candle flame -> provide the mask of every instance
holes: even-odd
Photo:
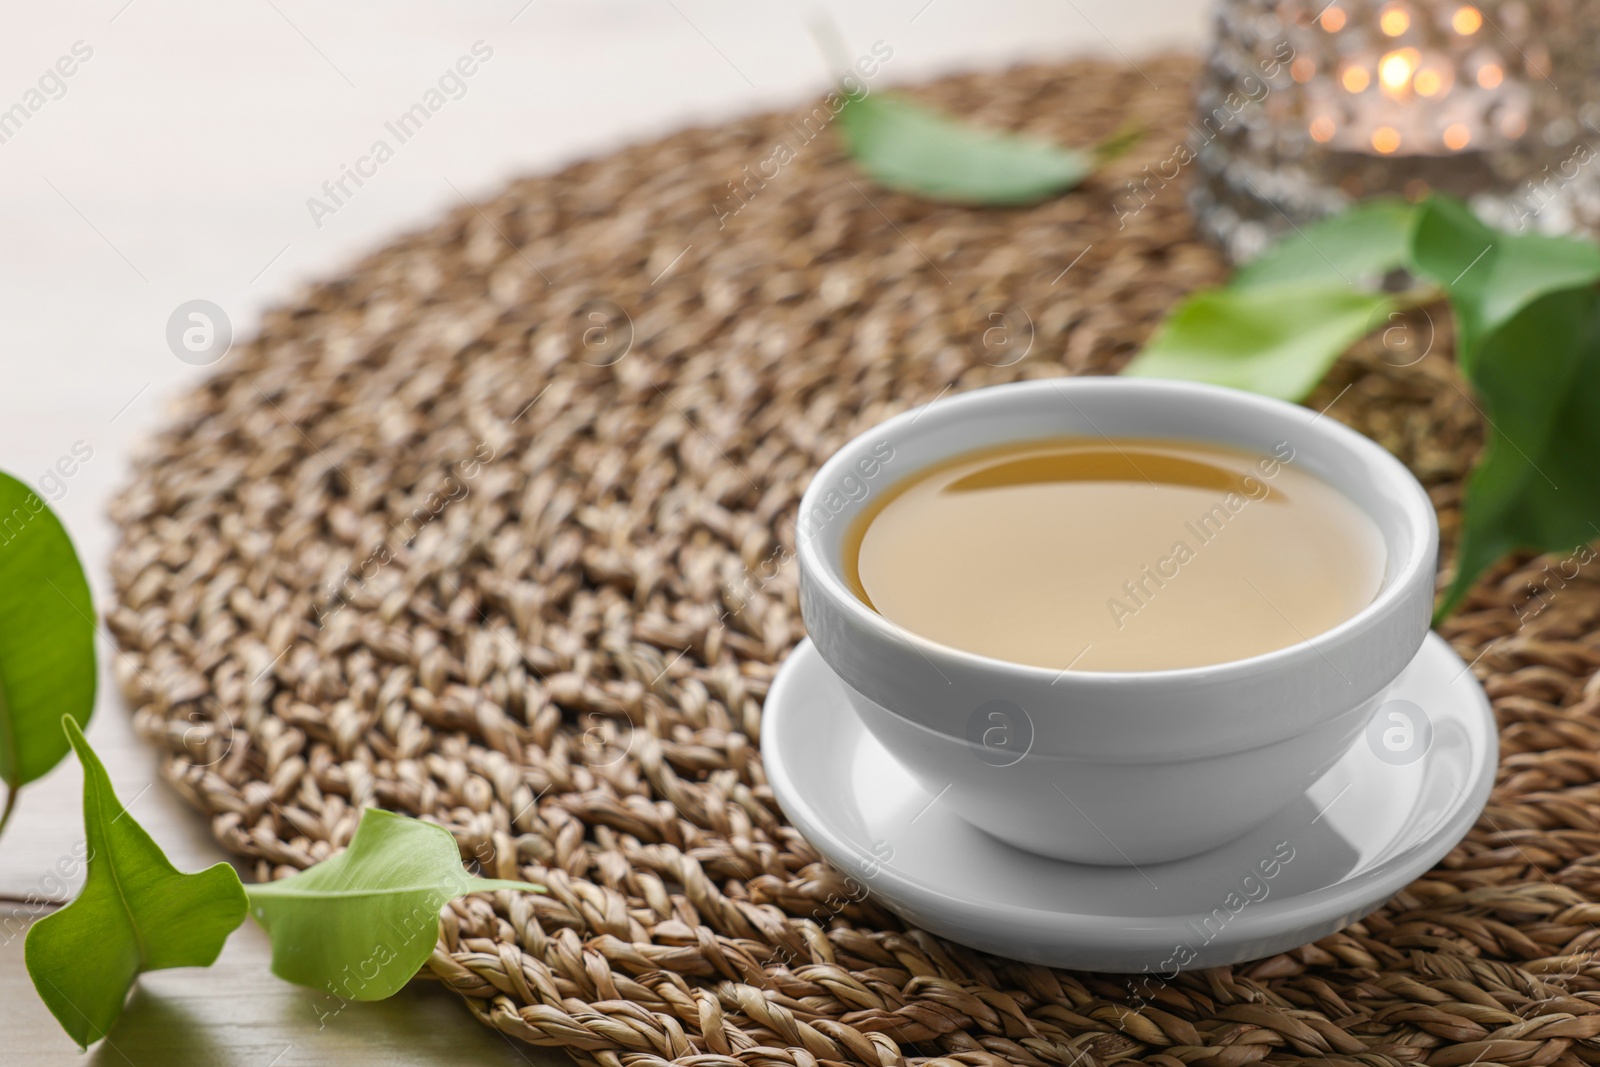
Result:
[[[1456,10],[1452,19],[1452,27],[1459,35],[1468,36],[1477,32],[1481,27],[1483,21],[1481,13],[1474,7],[1470,5],[1464,5]]]
[[[1486,63],[1478,72],[1477,79],[1481,87],[1488,89],[1497,88],[1503,81],[1503,70],[1498,64]]]
[[[1417,73],[1414,79],[1414,87],[1419,94],[1425,97],[1434,97],[1443,87],[1443,79],[1439,73],[1431,69],[1424,68]]]
[[[1324,30],[1331,33],[1337,32],[1343,28],[1346,22],[1346,15],[1338,6],[1331,6],[1320,15],[1320,22]]]
[[[1397,4],[1391,4],[1384,9],[1380,15],[1379,24],[1382,32],[1391,37],[1398,37],[1405,33],[1410,26],[1410,16],[1404,8]]]
[[[1370,76],[1365,68],[1357,65],[1351,65],[1344,70],[1341,77],[1341,83],[1349,93],[1359,93],[1365,90],[1370,83]]]
[[[1397,97],[1405,92],[1417,67],[1420,56],[1415,48],[1403,48],[1386,54],[1380,61],[1378,69],[1378,77],[1383,88],[1389,95]]]
[[[1461,123],[1454,123],[1447,127],[1443,133],[1444,144],[1453,151],[1459,151],[1464,148],[1470,143],[1471,137],[1468,127]]]
[[[1315,119],[1310,123],[1309,130],[1311,137],[1319,143],[1325,143],[1333,137],[1335,130],[1335,123],[1329,118],[1323,116]]]
[[[1401,136],[1397,130],[1389,126],[1383,126],[1374,131],[1371,138],[1371,143],[1374,149],[1383,154],[1391,154],[1399,148],[1401,141]]]

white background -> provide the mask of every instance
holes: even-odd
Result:
[[[1207,29],[1203,0],[860,0],[823,5],[706,3],[701,0],[503,0],[468,4],[286,0],[111,0],[12,6],[0,37],[0,111],[21,100],[39,76],[82,40],[94,54],[0,149],[0,467],[32,483],[79,441],[93,450],[54,505],[74,537],[103,606],[110,535],[105,504],[126,477],[129,450],[162,419],[164,403],[208,373],[177,360],[165,344],[166,320],[179,303],[205,297],[226,309],[238,338],[252,333],[262,308],[291,299],[301,282],[338,273],[357,256],[508,180],[680,127],[800,100],[824,90],[826,70],[808,26],[825,15],[853,48],[883,39],[895,49],[887,81],[1090,53],[1125,59],[1168,47],[1199,49]],[[273,1065],[445,1062],[449,1055],[486,1063],[557,1062],[478,1027],[454,998],[413,988],[387,1005],[352,1007],[318,1023],[333,1006],[268,975],[265,936],[247,924],[212,971],[170,971],[144,979],[121,1028],[87,1062]],[[88,735],[105,757],[120,795],[182,868],[220,860],[202,822],[154,779],[151,756],[136,744],[103,666],[101,703]],[[77,767],[71,760],[27,792],[0,849],[0,892],[27,893],[80,838]],[[494,49],[460,99],[449,103],[334,215],[315,225],[305,202],[385,133],[384,128],[478,40]],[[21,938],[0,933],[0,1025],[7,1064],[85,1063],[35,998],[22,966]]]

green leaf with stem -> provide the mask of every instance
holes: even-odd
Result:
[[[1229,386],[1290,400],[1299,400],[1312,391],[1338,356],[1386,319],[1387,313],[1403,305],[1391,296],[1355,291],[1341,282],[1238,290],[1219,289],[1197,292],[1177,308],[1123,373],[1134,376],[1175,378]]]
[[[1017,206],[1037,203],[1077,185],[1094,169],[1100,153],[1067,148],[1041,139],[991,130],[954,119],[938,111],[893,93],[839,95],[843,102],[837,121],[848,152],[874,181],[887,188],[938,201],[964,204]],[[1103,151],[1108,155],[1125,149],[1129,133],[1122,132],[1107,142]]]
[[[119,1016],[129,991],[141,972],[184,966],[209,966],[216,959],[228,935],[244,921],[247,900],[235,870],[224,862],[195,874],[180,873],[116,797],[107,774],[73,717],[65,716],[60,724],[84,771],[83,810],[87,852],[87,873],[82,892],[66,907],[35,922],[25,940],[25,964],[41,998],[68,1034],[83,1048],[104,1036]]]
[[[351,1000],[379,1000],[394,994],[416,975],[430,955],[437,940],[440,909],[451,900],[470,893],[503,889],[524,892],[544,892],[532,883],[477,878],[465,872],[455,840],[445,828],[379,809],[367,808],[346,851],[284,879],[247,886],[251,914],[268,933],[273,947],[272,969],[280,978]]]
[[[1586,546],[1600,531],[1600,384],[1600,247],[1585,239],[1499,232],[1484,225],[1459,201],[1436,195],[1415,208],[1394,200],[1375,201],[1295,233],[1238,273],[1227,288],[1197,293],[1175,311],[1126,372],[1207,381],[1296,400],[1309,393],[1345,346],[1392,314],[1448,296],[1457,324],[1457,358],[1489,426],[1486,446],[1465,487],[1457,570],[1436,617],[1449,613],[1483,571],[1510,550],[1589,552]],[[1371,291],[1397,266],[1432,284],[1391,296]]]
[[[1493,332],[1538,299],[1553,292],[1592,284],[1600,279],[1600,247],[1586,239],[1535,234],[1507,234],[1482,224],[1463,203],[1448,197],[1434,196],[1424,205],[1411,233],[1410,257],[1417,272],[1447,289],[1457,324],[1457,362],[1468,377],[1475,379],[1479,350]]]
[[[1454,579],[1435,616],[1439,619],[1452,610],[1481,573],[1511,549],[1570,552],[1600,536],[1600,477],[1600,358],[1600,293],[1585,285],[1536,298],[1483,341],[1473,372],[1488,427],[1487,446],[1467,481],[1463,504],[1461,538]]]
[[[49,772],[70,750],[59,720],[66,713],[85,723],[93,713],[96,684],[94,608],[85,576],[67,532],[46,503],[23,482],[0,472],[0,779],[8,790],[4,808],[0,810],[0,830],[11,817],[20,788]]]

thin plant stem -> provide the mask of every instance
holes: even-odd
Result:
[[[4,808],[0,812],[0,834],[2,834],[14,811],[19,792],[18,788],[10,786]]]

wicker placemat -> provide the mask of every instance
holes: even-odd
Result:
[[[1256,964],[1183,975],[1155,989],[984,957],[902,926],[872,902],[849,903],[840,877],[782,820],[754,744],[768,680],[801,633],[790,550],[797,497],[820,460],[859,429],[943,392],[1025,377],[1115,370],[1180,294],[1221,277],[1219,257],[1195,241],[1178,186],[1149,186],[1137,213],[1125,187],[1185,138],[1191,63],[1171,58],[1130,70],[1094,62],[947,79],[925,95],[986,120],[1085,144],[1135,117],[1152,131],[1138,150],[1078,192],[1029,211],[937,207],[878,190],[849,167],[810,109],[681,134],[529,181],[396,243],[277,313],[187,403],[116,506],[117,673],[143,735],[169,750],[171,779],[263,879],[313,863],[347,842],[365,804],[440,820],[489,874],[547,882],[550,895],[475,896],[451,906],[429,970],[504,1034],[600,1062],[813,1067],[818,1062],[1104,1063],[1425,1062],[1436,1067],[1600,1061],[1600,973],[1592,959],[1600,884],[1600,715],[1595,582],[1551,580],[1538,561],[1486,580],[1448,634],[1489,686],[1502,726],[1503,768],[1486,816],[1437,870],[1345,933]],[[1413,365],[1364,349],[1345,360],[1312,403],[1380,439],[1431,486],[1450,540],[1460,479],[1480,441],[1478,417],[1438,352]],[[749,182],[782,141],[793,159]]]

